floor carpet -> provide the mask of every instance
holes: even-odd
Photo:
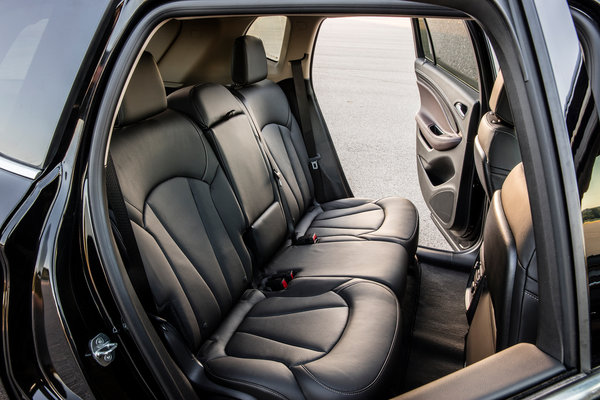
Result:
[[[467,332],[468,326],[464,309],[464,292],[468,277],[466,273],[433,266],[425,264],[420,264],[420,288],[410,287],[411,283],[414,287],[418,279],[409,280],[409,287],[406,294],[410,296],[417,292],[419,301],[416,307],[416,317],[414,321],[410,350],[405,382],[405,391],[411,390],[462,368],[463,362],[464,337]]]

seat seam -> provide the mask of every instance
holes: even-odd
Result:
[[[234,243],[232,238],[227,228],[228,226],[223,219],[221,213],[215,203],[213,196],[212,187],[209,186],[209,192],[211,200],[216,212],[223,227],[226,233],[230,240],[240,264],[244,274],[246,281],[252,280],[248,278],[248,272],[246,269],[245,264],[237,248]],[[235,203],[241,210],[241,206],[239,204],[238,200],[234,196]],[[245,220],[245,213],[242,212],[243,216],[242,216]],[[252,273],[252,266],[250,266],[251,271],[250,272],[250,276]]]
[[[351,395],[361,393],[367,390],[375,384],[381,377],[389,362],[391,354],[396,347],[396,341],[400,316],[400,312],[398,300],[394,293],[387,287],[377,282],[373,282],[364,280],[364,281],[355,282],[341,289],[340,292],[350,287],[362,282],[379,286],[388,291],[393,297],[396,307],[396,324],[390,348],[387,353],[386,358],[378,373],[372,381],[362,388],[358,390],[345,392],[331,387],[322,382],[310,371],[306,365],[299,366],[304,369],[311,379],[326,389],[339,394],[346,395]],[[334,345],[332,349],[336,346]]]
[[[539,297],[532,293],[527,290],[526,291],[525,289],[524,294],[530,297],[536,301],[539,301]]]
[[[311,351],[313,351],[319,353],[327,353],[327,350],[321,350],[314,348],[306,346],[295,344],[290,343],[270,337],[256,333],[254,333],[243,330],[238,329],[234,334],[237,333],[245,334],[272,341],[283,344],[289,346],[304,349]]]
[[[211,238],[212,235],[209,235],[204,223],[204,219],[200,211],[196,196],[192,187],[189,179],[185,179],[189,189],[200,220],[204,229],[207,233],[207,238],[219,266],[224,265],[213,244],[213,240]],[[221,270],[221,274],[228,290],[233,304],[233,296],[231,296],[232,289],[230,285],[231,278],[230,280],[225,275],[222,268],[218,268]],[[242,262],[238,255],[236,250],[236,254],[241,265]],[[217,210],[221,224],[223,223]],[[210,194],[210,184],[208,188]],[[212,201],[212,194],[211,199]],[[215,209],[216,212],[216,206]]]
[[[240,379],[227,378],[215,373],[213,369],[205,362],[205,367],[211,374],[219,379],[229,382],[240,383],[266,391],[282,399],[288,400],[288,397],[266,386]],[[223,356],[218,358],[224,358]]]
[[[173,240],[175,244],[185,257],[192,266],[198,275],[199,275],[210,290],[211,294],[219,308],[219,312],[222,317],[223,313],[222,306],[216,297],[213,289],[198,270],[187,253],[180,245],[175,239],[175,238],[169,231],[149,203],[146,203],[150,209],[156,217],[158,221]],[[173,263],[169,262],[173,271],[175,271],[175,268],[173,268]],[[230,300],[233,305],[233,300],[231,297],[231,293],[229,293]],[[151,234],[155,239],[158,244],[159,242],[155,236]],[[213,253],[218,262],[217,256],[214,253],[214,248]],[[221,275],[225,281],[225,277],[221,274]],[[191,298],[194,296],[187,295]],[[160,248],[162,248],[159,243]]]
[[[316,218],[314,219],[318,221],[324,221],[345,217],[352,216],[369,212],[374,212],[381,211],[385,214],[385,213],[382,208],[378,208],[380,209],[376,209],[357,211],[347,214],[339,216],[335,216],[324,218],[320,218],[317,220]],[[333,210],[323,210],[322,214],[326,212],[333,211],[335,211]],[[339,208],[335,210],[337,210],[345,210],[340,208]],[[345,208],[345,209],[352,208],[354,207],[347,207],[349,208]],[[360,206],[355,206],[358,207]]]
[[[296,170],[294,167],[291,155],[287,145],[286,140],[284,136],[285,132],[281,129],[283,125],[277,123],[273,123],[277,128],[284,149],[286,153],[286,157],[289,161],[289,163],[293,177],[299,192],[299,196],[298,198],[292,189],[293,198],[294,197],[301,215],[304,215],[306,211],[306,204],[304,204],[304,198]],[[291,133],[291,129],[286,126],[285,126]],[[300,204],[299,198],[302,202],[302,206]],[[292,188],[288,181],[291,190]],[[293,142],[292,145],[293,148]]]
[[[152,232],[136,223],[139,227],[149,234],[154,241],[169,264],[174,275],[179,285],[182,290],[186,295],[186,300],[195,316],[200,338],[203,336],[201,332],[199,321],[206,322],[196,314],[195,308],[192,304],[189,299],[190,299],[188,292],[183,284],[181,279],[179,275],[173,267],[172,261],[167,253],[159,241]],[[196,270],[200,278],[208,288],[208,283],[204,279],[200,273]],[[217,305],[218,301],[212,292],[210,293],[214,300]],[[169,300],[162,306],[165,306],[173,301]],[[187,259],[190,263],[191,265],[191,260]],[[221,312],[220,308],[219,310],[220,314]]]
[[[308,309],[304,309],[299,311],[293,311],[286,313],[282,313],[260,316],[248,316],[245,318],[267,318],[284,316],[289,315],[296,314],[313,311],[326,309],[337,308],[345,308],[349,307],[346,305],[332,305],[334,306],[317,307]]]

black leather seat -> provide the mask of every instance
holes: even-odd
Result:
[[[478,128],[478,133],[475,138],[474,153],[475,164],[479,179],[489,199],[491,199],[495,191],[501,188],[504,181],[511,170],[521,161],[519,148],[513,124],[513,119],[505,89],[502,73],[498,73],[489,101],[490,111],[484,115]]]
[[[483,290],[475,311],[466,342],[466,358],[467,364],[473,363],[519,342],[535,343],[537,334],[538,285],[537,266],[532,220],[525,178],[522,164],[518,164],[510,173],[504,182],[502,188],[493,194],[484,229],[483,243],[480,252],[481,266],[487,281],[487,288]]]
[[[390,241],[402,244],[412,257],[416,250],[418,238],[418,213],[413,204],[406,199],[393,197],[378,200],[358,199],[341,199],[320,204],[315,201],[313,181],[309,171],[309,159],[299,126],[291,110],[285,94],[278,85],[267,79],[267,63],[262,41],[252,36],[242,36],[235,40],[233,52],[232,77],[236,90],[248,108],[266,143],[281,174],[284,194],[283,200],[288,204],[297,235],[303,235],[307,233],[317,233],[322,242],[346,240],[375,240]]]
[[[373,398],[382,395],[393,372],[392,361],[397,358],[400,340],[400,309],[397,298],[387,286],[369,280],[344,277],[298,277],[284,291],[268,292],[250,288],[254,275],[251,257],[243,237],[251,213],[249,206],[242,210],[224,171],[200,129],[184,115],[168,109],[160,75],[151,55],[145,53],[140,60],[124,96],[110,148],[128,211],[158,311],[179,333],[189,351],[189,358],[200,360],[208,378],[222,387],[238,390],[262,399],[338,398],[343,399]],[[265,203],[275,204],[270,196],[265,196]]]
[[[329,276],[366,278],[386,284],[399,296],[403,294],[408,267],[411,262],[411,257],[403,246],[392,241],[362,240],[348,236],[339,241],[325,241],[310,245],[290,246],[289,239],[286,244],[286,220],[280,199],[277,180],[270,169],[268,157],[258,135],[254,130],[249,116],[245,114],[241,102],[223,85],[203,84],[178,90],[168,97],[169,106],[190,116],[205,132],[229,179],[246,219],[247,229],[247,239],[257,267],[265,269],[266,274],[281,273],[293,269],[297,276]],[[356,216],[366,220],[372,217],[367,211]],[[396,214],[392,213],[387,222],[393,221]],[[403,221],[395,221],[399,226]],[[355,199],[346,199],[349,203]]]

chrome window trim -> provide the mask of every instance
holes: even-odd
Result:
[[[31,179],[34,179],[38,177],[41,171],[41,170],[18,162],[7,158],[4,156],[0,155],[0,169]]]

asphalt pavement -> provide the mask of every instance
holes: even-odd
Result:
[[[349,183],[356,197],[379,198],[387,196],[400,196],[412,200],[421,215],[419,245],[443,249],[451,249],[431,220],[429,210],[422,197],[419,186],[416,166],[416,127],[414,117],[419,108],[419,98],[414,70],[415,54],[411,27],[409,18],[358,17],[350,18],[327,19],[322,25],[317,42],[313,64],[313,82],[316,95]]]

